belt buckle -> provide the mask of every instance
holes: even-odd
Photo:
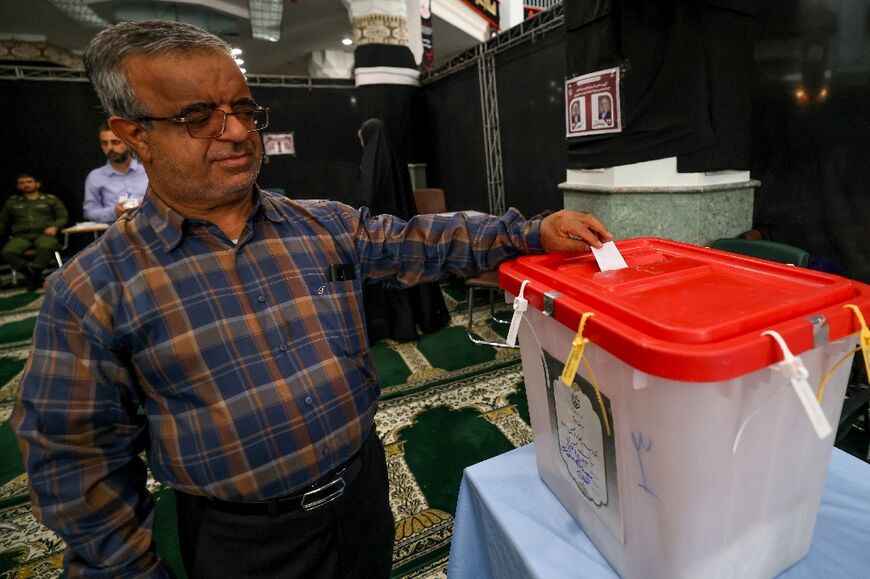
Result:
[[[301,503],[302,509],[306,511],[312,511],[338,498],[343,494],[345,487],[345,483],[343,478],[339,477],[334,480],[322,486],[307,492],[302,496]],[[319,494],[329,490],[329,494],[320,498],[314,498]]]

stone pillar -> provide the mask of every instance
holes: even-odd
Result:
[[[384,122],[390,141],[401,163],[407,163],[411,140],[408,129],[412,106],[419,87],[419,70],[413,54],[409,47],[407,18],[409,5],[407,0],[343,0],[348,7],[353,29],[354,51],[354,76],[357,89],[357,105],[362,122],[370,118],[379,118]]]
[[[760,182],[750,179],[748,171],[723,171],[710,174],[700,173],[676,173],[676,158],[663,159],[597,170],[569,170],[566,182],[559,185],[566,208],[591,212],[604,222],[618,239],[641,237],[660,237],[702,245],[722,237],[732,237],[752,227],[754,190]]]

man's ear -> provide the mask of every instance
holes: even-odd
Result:
[[[112,132],[130,148],[134,151],[139,159],[144,162],[150,162],[151,158],[150,151],[150,136],[140,123],[117,116],[111,116],[107,122]]]

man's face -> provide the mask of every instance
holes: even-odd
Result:
[[[17,188],[22,194],[26,194],[35,192],[39,190],[40,183],[32,177],[22,177],[17,180]]]
[[[122,163],[130,157],[130,152],[127,146],[111,131],[100,131],[99,136],[100,143],[103,153],[110,162],[115,163]]]
[[[155,120],[153,128],[147,130],[148,152],[142,158],[148,174],[151,187],[171,205],[188,207],[211,208],[249,194],[259,170],[263,152],[260,135],[247,130],[235,116],[227,116],[224,134],[212,139],[192,139],[185,124]],[[239,107],[250,106],[253,102],[249,88],[238,66],[230,56],[217,50],[201,50],[182,55],[130,57],[126,64],[131,85],[139,100],[152,117],[181,117],[202,109],[215,108],[230,112]]]
[[[599,100],[599,110],[604,111],[609,111],[611,107],[611,104],[610,99],[606,98],[602,98],[600,99]]]

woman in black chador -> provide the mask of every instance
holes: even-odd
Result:
[[[370,343],[386,338],[401,342],[418,339],[417,326],[424,333],[433,332],[449,324],[450,317],[438,284],[430,281],[407,289],[396,289],[379,285],[364,287],[364,305],[368,335]],[[383,122],[378,119],[368,119],[361,127],[359,135],[363,148],[360,180],[357,191],[357,204],[369,207],[373,215],[390,213],[406,221],[417,214],[408,169],[399,163],[389,144]]]

